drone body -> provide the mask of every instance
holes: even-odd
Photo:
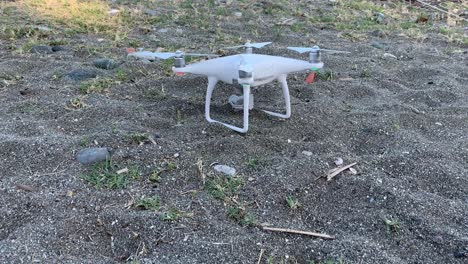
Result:
[[[190,73],[200,75],[204,75],[208,77],[213,77],[222,82],[229,84],[244,84],[239,81],[239,71],[241,66],[244,65],[252,68],[251,72],[253,76],[253,82],[248,84],[252,87],[254,87],[268,83],[277,79],[284,74],[312,69],[319,69],[323,67],[323,63],[310,63],[305,61],[277,56],[264,55],[258,54],[238,54],[229,56],[212,59],[195,63],[179,68],[173,66],[173,70],[176,74],[185,73]]]
[[[309,61],[306,61],[283,57],[257,54],[252,54],[252,48],[260,48],[272,42],[254,43],[249,42],[244,45],[237,46],[231,48],[236,48],[245,47],[245,53],[212,59],[185,65],[185,59],[184,55],[193,56],[211,56],[207,54],[185,54],[180,51],[173,53],[156,53],[145,51],[140,51],[128,55],[131,56],[153,60],[157,58],[164,59],[175,57],[175,64],[172,69],[178,76],[187,73],[208,76],[208,84],[205,105],[205,117],[209,123],[214,122],[219,123],[231,129],[244,134],[248,131],[249,117],[249,112],[253,107],[253,97],[251,93],[251,88],[269,83],[273,81],[277,80],[281,87],[285,101],[286,113],[278,113],[265,110],[260,110],[270,115],[282,118],[289,118],[291,114],[291,108],[289,91],[286,79],[289,73],[307,70],[318,70],[324,66],[320,59],[321,51],[333,52],[337,53],[339,51],[323,50],[316,46],[311,48],[295,47],[287,48],[302,53],[309,52]],[[240,96],[232,95],[228,100],[234,108],[243,109],[243,127],[239,127],[212,119],[210,115],[210,107],[212,94],[218,81],[221,81],[228,84],[241,85],[244,95]]]

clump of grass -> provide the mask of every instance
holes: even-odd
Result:
[[[321,71],[321,70],[316,72],[318,78],[322,80],[329,81],[334,79],[335,77],[335,73],[333,71],[329,70]]]
[[[395,217],[383,217],[383,220],[386,227],[387,233],[398,233],[401,229],[401,223],[399,219]]]
[[[229,207],[227,210],[227,214],[228,218],[232,219],[240,224],[240,225],[245,226],[253,226],[257,224],[256,218],[252,215],[246,212],[245,208],[240,206],[237,206],[233,207]]]
[[[82,82],[79,89],[81,94],[100,93],[107,92],[110,88],[112,85],[116,83],[114,80],[107,78],[103,78],[101,79],[97,79],[89,81]]]
[[[96,33],[101,32],[108,32],[117,28],[119,23],[119,19],[118,16],[112,16],[108,14],[110,7],[105,1],[95,0],[88,1],[72,0],[24,0],[21,2],[28,11],[36,16],[44,18],[66,26],[75,30],[82,32],[92,32]]]
[[[76,109],[81,109],[81,108],[85,107],[85,103],[83,102],[83,98],[79,97],[74,98],[70,99],[69,104],[71,108]]]
[[[142,197],[136,200],[135,207],[140,208],[144,210],[150,210],[155,211],[159,210],[160,206],[160,201],[159,197]]]
[[[111,159],[100,163],[95,164],[90,170],[87,174],[81,176],[81,178],[92,185],[96,188],[122,189],[126,187],[128,183],[127,177],[123,174],[117,174],[114,166]]]
[[[297,209],[301,207],[302,206],[301,204],[296,197],[292,196],[287,196],[285,200],[289,208],[293,209]]]
[[[144,133],[141,133],[138,132],[131,134],[127,137],[129,137],[130,144],[136,144],[140,145],[149,142],[149,138],[148,134]]]
[[[255,158],[248,158],[250,159],[246,162],[247,166],[251,167],[252,168],[258,167],[260,164],[259,160]]]
[[[371,77],[371,73],[369,69],[366,69],[362,70],[362,71],[360,75],[361,78],[369,78]]]
[[[217,176],[210,179],[205,183],[205,188],[211,196],[212,196],[216,199],[227,201],[231,199],[235,195],[236,195],[243,183],[242,179],[238,177]]]
[[[161,216],[161,219],[165,221],[175,221],[179,220],[182,216],[182,212],[178,209],[173,207],[171,208]]]
[[[139,170],[138,166],[130,166],[128,171],[128,175],[133,179],[136,180],[140,178],[141,174],[140,169]]]

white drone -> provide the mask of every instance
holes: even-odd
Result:
[[[287,81],[287,74],[307,70],[317,70],[323,67],[321,60],[321,52],[340,53],[350,53],[348,52],[321,49],[317,46],[309,47],[288,47],[288,49],[301,53],[309,52],[309,61],[300,60],[278,56],[274,56],[257,54],[252,54],[252,48],[262,48],[272,42],[253,43],[247,42],[246,44],[232,47],[229,49],[241,48],[245,48],[245,53],[211,59],[187,65],[185,63],[185,56],[199,56],[216,57],[219,55],[205,54],[183,53],[182,51],[170,52],[158,52],[140,51],[128,54],[128,56],[150,60],[175,58],[173,72],[178,75],[189,73],[208,76],[208,84],[205,105],[205,116],[208,122],[213,123],[219,123],[231,129],[244,134],[248,131],[249,119],[249,110],[253,109],[253,96],[251,93],[251,88],[269,83],[276,80],[280,83],[285,101],[286,109],[285,113],[278,113],[265,110],[260,110],[272,116],[283,118],[289,118],[291,114],[291,108],[289,92]],[[237,109],[243,109],[243,127],[239,127],[212,119],[210,116],[210,104],[213,91],[218,81],[221,81],[228,84],[240,85],[243,90],[243,96],[233,95],[229,97],[229,101],[232,106]]]

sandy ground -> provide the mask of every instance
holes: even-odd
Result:
[[[107,47],[109,42],[98,42],[96,35],[78,35],[61,51],[50,54],[19,54],[7,49],[8,41],[0,42],[0,76],[19,76],[0,88],[0,263],[103,263],[124,262],[138,259],[139,263],[255,263],[262,251],[262,263],[310,263],[330,260],[345,263],[467,263],[468,245],[468,69],[466,48],[428,37],[422,42],[395,35],[382,38],[370,34],[366,40],[354,42],[336,36],[340,32],[330,29],[310,28],[310,34],[324,47],[352,51],[351,55],[325,56],[325,69],[334,71],[334,78],[304,85],[305,72],[290,75],[288,79],[291,91],[293,114],[288,121],[270,117],[257,110],[251,111],[250,130],[245,136],[205,121],[203,116],[206,78],[190,75],[179,77],[165,76],[159,63],[148,64],[126,59],[124,47],[109,49],[107,54],[124,63],[117,70],[97,70],[99,78],[114,77],[119,69],[124,70],[130,78],[113,85],[107,92],[80,95],[79,84],[61,76],[75,69],[93,69],[92,60],[103,55],[82,53],[78,45]],[[140,179],[130,179],[127,188],[121,190],[97,189],[80,178],[91,169],[75,161],[75,154],[80,149],[96,145],[113,148],[113,162],[119,168],[137,166],[141,173]],[[217,175],[209,165],[214,162],[234,167],[244,183],[234,198],[256,219],[256,226],[244,226],[226,216],[226,210],[231,204],[215,199],[204,187],[195,164],[202,159],[208,179]],[[256,41],[276,41],[273,45],[258,52],[306,59],[287,50],[283,47],[309,44],[299,34],[287,30],[272,39],[267,25],[260,27]],[[172,43],[187,43],[200,48],[206,43],[217,44],[210,35],[190,28],[173,26],[166,34],[156,30],[140,38],[143,42],[152,37],[167,39]],[[212,113],[218,119],[240,122],[240,114],[231,110],[227,100],[233,89],[226,84],[215,91]],[[282,110],[281,90],[276,82],[257,89],[254,93],[257,107]],[[325,233],[334,236],[335,240],[325,240],[304,236],[269,232],[261,229],[260,224]],[[357,176],[346,172],[327,182],[322,176],[335,166],[334,159],[341,156],[345,164],[356,162]],[[161,211],[138,210],[131,204],[132,198],[158,196],[161,200]],[[151,173],[169,161],[177,165],[175,170],[163,172],[159,184],[148,181]],[[129,136],[137,132],[150,134],[157,143],[138,144],[129,140]],[[175,221],[162,221],[160,215],[171,208],[179,208],[183,216]],[[289,196],[295,196],[302,206],[294,210],[288,207],[284,199]],[[72,98],[81,98],[86,107],[75,109],[69,105]],[[230,30],[248,38],[241,23],[232,25]],[[385,44],[385,50],[371,47],[372,40]],[[399,224],[394,229],[382,219],[396,220]],[[31,192],[18,187],[17,183],[33,187]],[[383,56],[385,52],[394,54],[398,59]],[[257,161],[253,166],[247,163],[253,159]]]

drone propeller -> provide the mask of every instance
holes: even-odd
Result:
[[[352,53],[347,51],[332,50],[326,49],[322,49],[318,46],[315,46],[311,47],[288,47],[286,48],[300,53],[311,52],[325,52],[330,54],[345,53]]]
[[[213,57],[217,57],[220,55],[213,54],[209,54],[189,53],[185,53],[181,51],[171,52],[159,52],[141,51],[137,51],[139,52],[134,52],[129,54],[128,56],[131,56],[139,58],[151,60],[155,60],[155,58],[164,59],[169,59],[174,57],[193,56],[200,56]]]
[[[261,48],[272,43],[273,42],[264,42],[256,43],[246,42],[245,44],[236,46],[228,47],[225,48],[228,49],[235,49],[244,47],[247,48]]]

